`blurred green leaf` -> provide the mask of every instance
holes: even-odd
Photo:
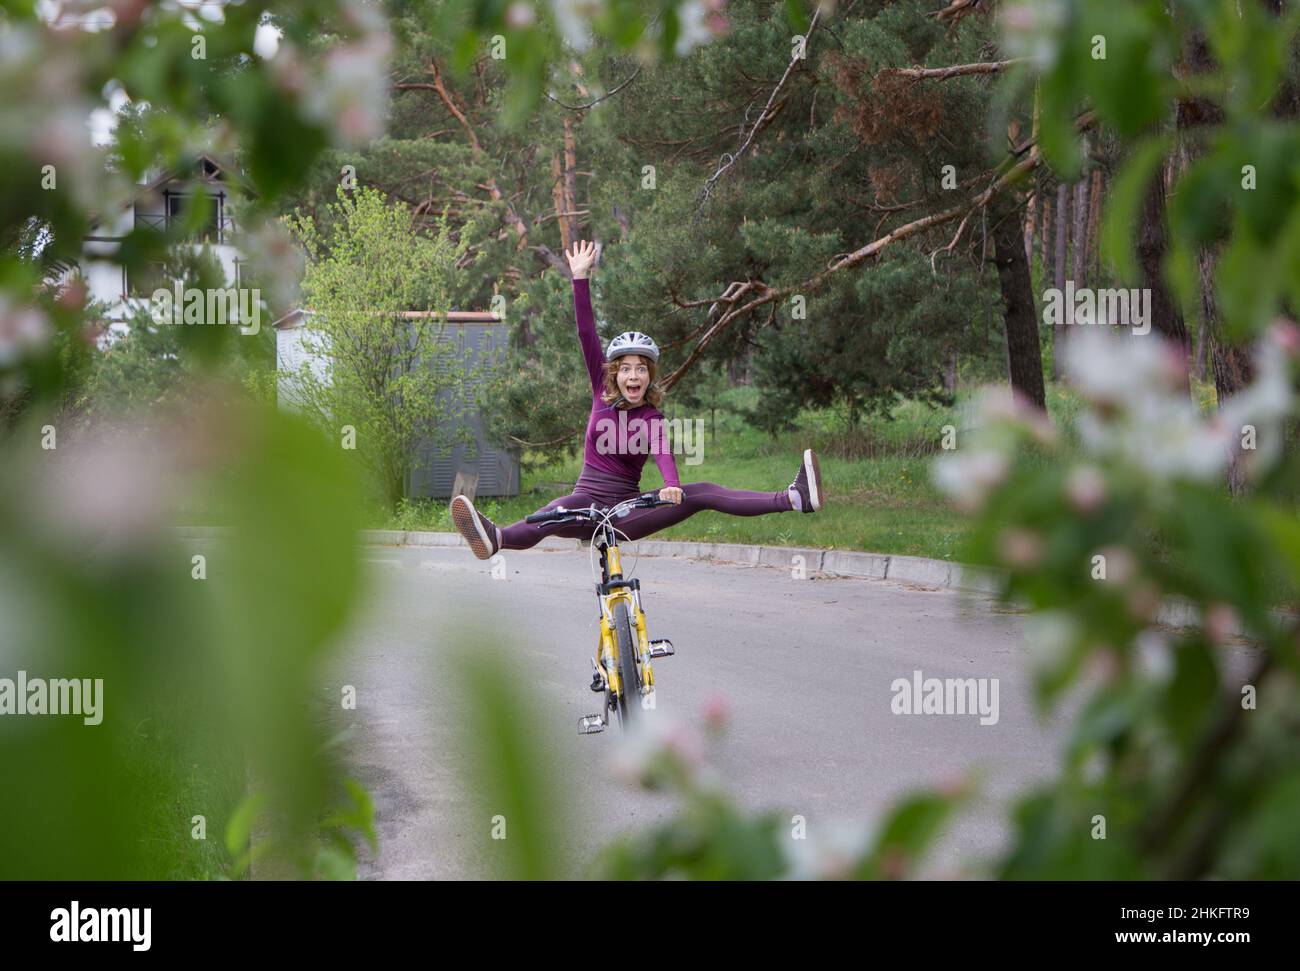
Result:
[[[857,875],[861,879],[897,878],[912,870],[940,834],[953,813],[956,800],[934,793],[924,793],[904,799],[888,816],[872,851],[860,864]]]
[[[244,852],[251,838],[252,829],[257,819],[266,808],[267,804],[266,796],[261,793],[251,793],[240,802],[228,823],[225,837],[226,847],[233,856]]]
[[[1170,140],[1164,136],[1146,140],[1135,149],[1114,181],[1104,207],[1102,234],[1102,246],[1104,255],[1114,266],[1121,280],[1130,281],[1137,279],[1137,265],[1133,247],[1133,229],[1139,222],[1142,205],[1149,184],[1169,150]]]
[[[1168,685],[1163,702],[1163,720],[1174,739],[1185,755],[1190,753],[1207,729],[1207,714],[1215,713],[1215,703],[1219,693],[1219,673],[1213,657],[1204,641],[1198,638],[1180,641],[1170,648],[1174,664],[1173,676]]]

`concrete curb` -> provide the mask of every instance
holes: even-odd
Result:
[[[1000,591],[1001,577],[998,572],[943,560],[853,551],[683,541],[643,540],[636,544],[641,555],[682,557],[790,570],[799,565],[795,558],[802,557],[805,575],[892,581],[912,586],[931,589],[950,589],[993,595]],[[367,545],[423,547],[455,547],[468,545],[458,533],[422,531],[366,530],[361,533]],[[1200,613],[1192,603],[1167,599],[1157,612],[1156,623],[1174,627],[1192,627],[1200,625]],[[216,539],[228,534],[228,527],[173,526],[172,531],[183,538]],[[581,540],[547,536],[533,549],[574,551],[584,548]],[[1233,633],[1241,637],[1244,633],[1238,623]]]
[[[953,586],[953,564],[944,561],[908,556],[889,556],[884,579],[926,586],[941,588]]]
[[[880,580],[886,579],[890,561],[890,556],[862,552],[833,550],[826,550],[823,555],[821,568],[823,573],[830,576],[859,577]]]
[[[670,556],[788,569],[801,565],[807,574],[880,580],[887,579],[922,586],[994,592],[997,582],[957,563],[917,557],[886,555],[864,552],[798,547],[782,547],[690,541],[643,540],[636,545],[641,555]],[[367,545],[423,547],[457,547],[466,545],[462,537],[454,532],[366,530],[362,534]],[[175,532],[184,537],[199,539],[219,538],[229,531],[223,527],[174,527]],[[547,536],[533,549],[574,551],[584,548],[581,540]],[[800,565],[795,557],[803,557]]]
[[[640,554],[650,556],[672,556],[786,569],[802,566],[808,575],[889,580],[925,587],[962,589],[990,593],[997,590],[997,579],[989,574],[943,560],[852,551],[797,547],[782,547],[690,541],[643,540],[636,544]],[[367,530],[362,534],[369,545],[441,547],[465,546],[465,542],[458,533],[414,531]],[[549,537],[539,542],[535,549],[575,550],[585,548],[580,540]],[[801,565],[796,557],[804,558]]]

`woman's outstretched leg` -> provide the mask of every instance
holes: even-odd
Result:
[[[676,505],[635,510],[622,520],[615,520],[615,525],[631,539],[635,540],[677,524],[700,511],[711,510],[739,516],[753,516],[795,510],[810,512],[820,509],[824,495],[817,458],[813,450],[805,450],[798,475],[789,489],[776,492],[758,492],[728,488],[711,482],[697,482],[684,485],[682,502]]]
[[[521,520],[500,529],[501,539],[499,549],[520,550],[531,548],[547,536],[559,536],[567,538],[589,538],[594,528],[588,523],[546,524],[540,525],[530,524]],[[587,507],[595,503],[591,495],[575,493],[559,497],[537,511],[542,512],[552,510],[560,506],[571,508]]]
[[[684,484],[682,502],[676,505],[634,510],[611,522],[632,541],[682,522],[699,511],[712,510],[739,516],[754,516],[794,510],[812,512],[821,508],[824,495],[817,458],[812,450],[806,450],[797,476],[789,489],[775,492],[758,492],[728,488],[708,481]],[[521,520],[504,528],[498,527],[476,510],[465,496],[456,496],[451,505],[453,521],[479,559],[488,559],[500,549],[521,550],[531,548],[547,535],[587,539],[594,533],[594,525],[587,523],[532,525]],[[611,499],[597,500],[587,493],[574,493],[554,500],[538,511],[548,511],[562,505],[570,508],[611,504]]]
[[[695,482],[682,485],[683,495],[682,502],[676,505],[634,510],[626,518],[613,520],[614,525],[632,540],[636,540],[681,522],[698,512],[712,510],[739,516],[754,516],[789,511],[793,508],[789,494],[785,491],[775,492],[757,492],[727,488],[711,482]]]
[[[450,509],[453,522],[478,559],[488,559],[501,549],[521,550],[531,548],[546,536],[560,536],[570,538],[588,538],[592,532],[592,526],[586,523],[550,524],[538,525],[526,523],[522,520],[505,527],[499,527],[475,508],[466,496],[456,496],[451,500]],[[593,501],[589,495],[575,493],[555,499],[538,511],[547,511],[562,505],[571,508],[591,505]]]

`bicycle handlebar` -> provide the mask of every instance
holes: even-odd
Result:
[[[670,500],[659,499],[657,492],[652,491],[608,507],[598,507],[594,505],[576,509],[569,509],[558,507],[552,510],[530,514],[523,519],[525,523],[541,525],[549,523],[584,520],[595,521],[608,515],[620,507],[637,508],[648,508],[675,504]]]

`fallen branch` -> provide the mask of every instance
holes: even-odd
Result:
[[[1015,58],[1005,60],[962,64],[943,67],[927,68],[918,67],[908,68],[883,68],[879,74],[891,74],[902,77],[917,80],[927,79],[944,80],[955,77],[963,76],[996,74],[1015,64],[1023,62],[1028,58]]]
[[[1031,151],[1029,155],[1007,168],[979,195],[956,206],[910,222],[833,261],[828,267],[802,282],[782,288],[772,288],[753,280],[743,284],[733,282],[714,303],[732,303],[731,307],[708,328],[682,364],[662,380],[661,387],[667,391],[694,365],[712,340],[736,319],[760,307],[796,293],[805,294],[819,288],[831,275],[856,266],[868,259],[877,256],[890,244],[911,237],[958,218],[965,217],[987,205],[996,193],[1018,181],[1040,164],[1041,159],[1037,151]],[[1082,132],[1095,125],[1096,115],[1089,110],[1076,119],[1075,129]],[[761,291],[759,295],[740,306],[735,305],[737,296],[753,290]],[[1013,159],[1013,155],[1004,160],[1003,166]],[[703,300],[690,305],[703,305]]]

